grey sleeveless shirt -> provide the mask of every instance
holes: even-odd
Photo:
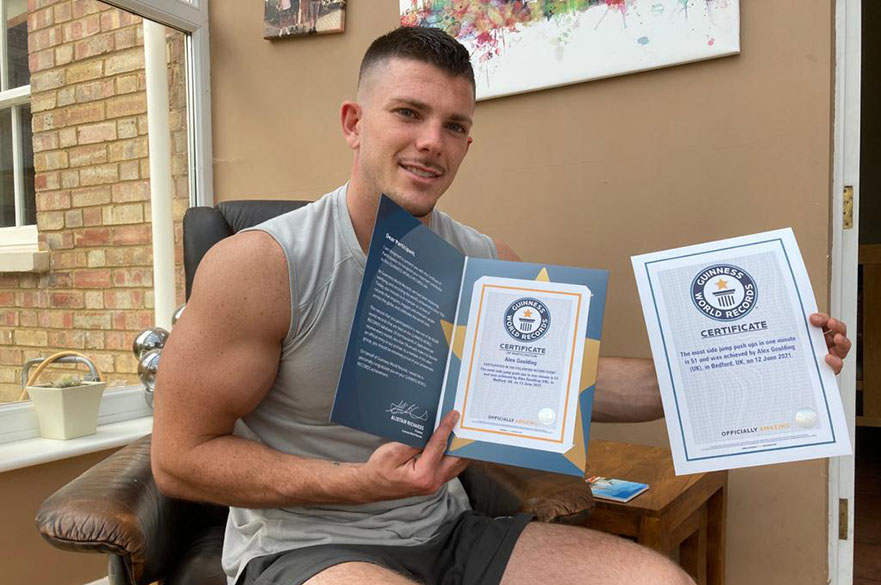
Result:
[[[346,185],[306,206],[270,220],[252,229],[264,231],[276,240],[284,252],[289,273],[291,297],[291,322],[283,343],[277,376],[270,391],[256,409],[237,423],[234,434],[263,443],[276,450],[305,457],[348,462],[363,462],[385,441],[374,436],[328,422],[364,270],[366,258],[356,238],[346,204]],[[229,583],[233,584],[250,559],[300,547],[333,543],[415,546],[429,540],[443,523],[469,508],[468,500],[457,478],[429,496],[357,505],[321,505],[265,509],[231,508],[226,528],[222,561]],[[436,210],[432,214],[430,228],[466,255],[496,259],[498,255],[492,239]]]

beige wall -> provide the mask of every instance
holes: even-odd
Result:
[[[612,274],[603,344],[605,355],[648,356],[648,346],[629,262],[630,254],[791,225],[798,237],[820,305],[827,305],[828,274],[832,52],[832,3],[780,0],[776,2],[741,2],[743,42],[740,56],[484,102],[477,107],[474,147],[441,207],[465,221],[511,244],[525,260],[608,268]],[[345,181],[351,159],[337,127],[339,101],[353,95],[359,58],[372,38],[396,25],[396,2],[351,2],[345,34],[269,42],[262,39],[261,3],[215,2],[211,7],[213,116],[216,198],[313,198]],[[733,585],[753,583],[825,584],[826,564],[826,463],[820,461],[733,472],[730,481],[727,581]],[[662,423],[642,425],[594,425],[593,436],[656,444],[667,443]],[[517,207],[540,201],[537,225],[523,229]]]
[[[42,539],[35,527],[34,520],[38,509],[46,498],[69,481],[109,455],[111,450],[57,462],[25,468],[0,474],[0,527],[0,583],[7,585],[82,585],[96,580],[107,574],[107,556],[102,554],[82,554],[64,551],[54,548]]]

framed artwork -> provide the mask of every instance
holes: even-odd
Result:
[[[282,37],[329,33],[339,33],[344,31],[346,0],[264,0],[264,38],[273,39]]]
[[[407,26],[429,26],[443,29],[464,44],[471,53],[479,100],[740,53],[740,23],[739,0],[399,0],[401,24]]]

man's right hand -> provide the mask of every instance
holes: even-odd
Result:
[[[444,418],[431,437],[423,450],[395,442],[385,444],[378,448],[363,466],[362,473],[365,501],[390,500],[434,493],[445,483],[460,474],[468,466],[469,460],[444,455],[447,447],[448,439],[459,417],[458,411],[451,411]]]

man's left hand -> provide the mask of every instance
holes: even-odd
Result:
[[[846,335],[847,328],[845,323],[837,319],[832,318],[828,315],[823,313],[815,313],[809,316],[811,324],[822,329],[828,350],[825,360],[832,368],[835,374],[838,375],[843,367],[843,360],[847,355],[851,348],[852,344]]]

